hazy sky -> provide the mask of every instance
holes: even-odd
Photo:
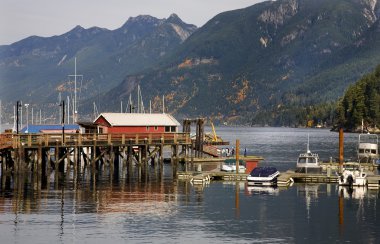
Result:
[[[176,13],[184,22],[194,24],[200,27],[217,14],[225,11],[247,7],[265,0],[0,0],[0,45],[10,44],[32,35],[47,37],[55,35],[60,35],[79,25],[85,28],[96,26],[112,30],[121,27],[129,17],[134,17],[141,14],[145,14],[160,18],[168,18],[172,13]]]

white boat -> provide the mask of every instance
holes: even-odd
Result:
[[[306,153],[301,153],[298,158],[296,168],[296,172],[303,173],[320,173],[321,171],[321,167],[319,162],[319,158],[318,154],[314,153],[311,153],[310,149],[309,148],[309,138],[308,136],[308,140]]]
[[[277,177],[278,177],[280,173],[276,168],[272,167],[255,167],[250,173],[247,177],[247,184],[250,186],[272,186],[277,185]]]
[[[343,172],[342,173],[338,178],[340,187],[341,186],[351,186],[349,187],[356,186],[365,186],[367,183],[367,178],[366,180],[367,174],[361,168],[359,163],[345,163]]]
[[[357,153],[358,157],[358,162],[361,163],[373,163],[378,165],[379,167],[380,163],[379,159],[380,159],[378,147],[378,136],[375,134],[360,134],[359,136],[358,149]]]
[[[236,172],[236,160],[234,159],[226,159],[222,165],[221,167],[221,171],[230,172]],[[245,163],[243,160],[239,160],[239,173],[245,173],[246,170]]]

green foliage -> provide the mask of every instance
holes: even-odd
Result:
[[[375,127],[373,126],[380,127],[380,65],[378,65],[373,73],[364,76],[356,83],[348,88],[342,99],[338,103],[336,110],[336,122],[337,126],[342,126],[348,130],[354,130],[361,125],[363,119],[365,126]]]

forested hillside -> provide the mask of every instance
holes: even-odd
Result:
[[[338,102],[337,109],[337,119],[336,121],[338,126],[342,126],[349,131],[361,130],[362,121],[363,121],[364,129],[371,132],[380,128],[380,65],[376,67],[374,72],[364,76],[356,83],[350,86],[342,99]]]

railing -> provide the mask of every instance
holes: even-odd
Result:
[[[162,144],[166,145],[171,144],[191,144],[191,140],[188,133],[123,133],[101,134],[92,134],[68,133],[63,136],[60,134],[0,134],[0,149],[9,147],[18,148],[21,146],[26,147],[34,147],[43,146],[47,147],[58,146],[92,146],[96,145],[101,146],[112,145],[116,146],[121,145],[127,145]]]

